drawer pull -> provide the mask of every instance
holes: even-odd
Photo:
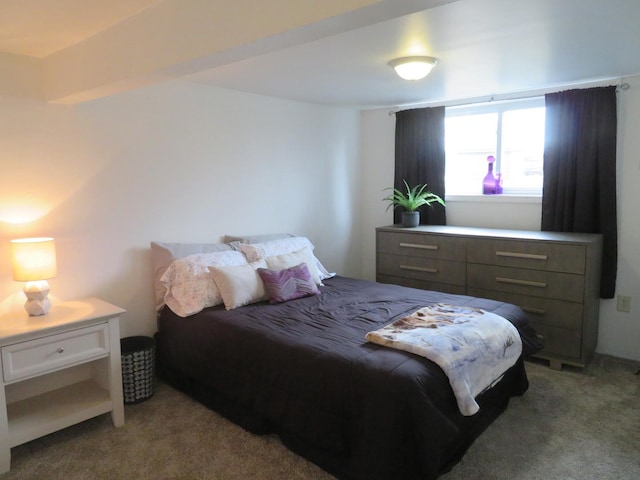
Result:
[[[506,283],[520,285],[536,287],[542,288],[546,288],[547,284],[543,282],[528,281],[501,277],[496,277],[495,280],[500,283]]]
[[[64,351],[65,351],[63,347],[60,347],[55,351],[60,354],[64,353]]]
[[[512,252],[496,251],[496,256],[516,258],[532,259],[539,260],[547,260],[549,256],[541,254],[532,254]]]
[[[422,267],[411,266],[405,265],[399,265],[399,268],[405,270],[417,271],[421,272],[434,273],[438,273],[438,270],[434,268]]]
[[[436,245],[425,245],[421,244],[405,243],[402,242],[398,245],[401,247],[430,250],[438,250],[438,246]]]
[[[521,307],[521,308],[524,312],[537,314],[541,315],[545,315],[547,310],[534,308],[528,307]]]
[[[537,333],[536,332],[536,337],[541,340],[544,340],[545,338],[543,334]]]

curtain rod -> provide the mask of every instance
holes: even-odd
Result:
[[[538,93],[534,94],[530,94],[522,96],[504,98],[497,100],[492,96],[488,99],[466,101],[462,100],[458,103],[453,103],[449,105],[440,105],[438,106],[452,107],[456,106],[469,105],[477,103],[490,103],[496,101],[500,101],[521,100],[530,98],[541,97],[545,95],[545,93]],[[412,108],[422,108],[418,103],[414,106],[407,105],[406,108],[402,109],[398,106],[398,110],[390,110],[388,113],[389,116],[394,116],[399,111],[400,111]],[[616,92],[625,91],[630,89],[630,84],[625,82],[616,86]],[[596,88],[595,86],[593,87],[585,87],[588,88]]]

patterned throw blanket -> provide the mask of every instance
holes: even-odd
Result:
[[[468,416],[478,413],[479,407],[475,400],[476,396],[494,384],[518,359],[522,351],[522,344],[518,331],[509,321],[498,315],[476,308],[455,306],[444,304],[437,304],[422,308],[410,315],[380,329],[367,333],[366,339],[374,343],[406,351],[425,357],[440,366],[447,376],[456,398],[459,409],[463,415]]]

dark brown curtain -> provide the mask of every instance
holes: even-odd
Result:
[[[428,184],[427,190],[445,198],[445,187],[444,183],[445,173],[445,107],[435,107],[401,111],[396,113],[395,148],[395,166],[394,187],[405,191],[404,180],[412,187],[418,184]],[[428,207],[424,206],[420,210],[420,224],[446,225],[446,216],[445,207],[435,203]],[[401,223],[401,209],[395,209],[394,216],[394,223]]]
[[[617,263],[616,162],[617,115],[616,106],[616,88],[612,86],[560,92],[546,95],[546,120],[544,162],[544,176],[541,230],[546,231],[597,233],[603,234],[603,253],[601,275],[601,298],[613,298],[615,294]]]

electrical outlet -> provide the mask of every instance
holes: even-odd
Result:
[[[621,312],[624,312],[629,313],[631,309],[631,296],[619,295],[617,297],[617,310]]]

